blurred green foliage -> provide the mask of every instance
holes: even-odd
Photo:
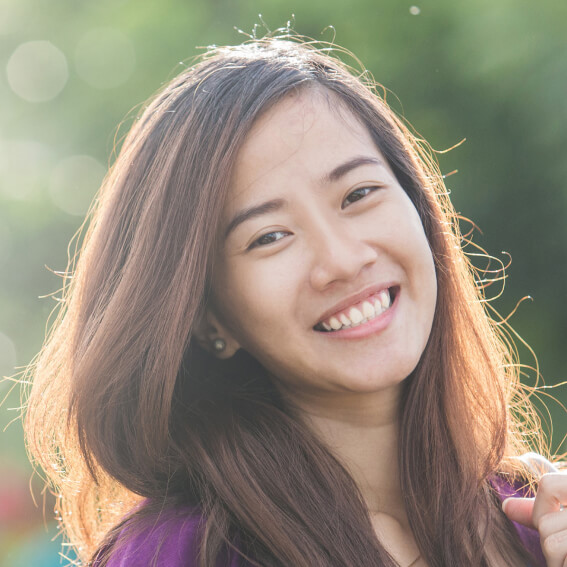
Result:
[[[41,345],[48,315],[56,303],[49,295],[58,289],[61,281],[51,270],[64,270],[67,262],[66,248],[111,158],[117,125],[140,103],[186,65],[188,58],[203,51],[198,46],[241,42],[247,38],[234,28],[263,35],[265,28],[279,28],[292,18],[297,32],[318,39],[336,42],[354,52],[388,92],[388,101],[439,151],[450,147],[466,137],[466,143],[439,158],[443,172],[460,171],[447,179],[456,208],[483,229],[474,236],[475,241],[506,263],[505,249],[513,258],[503,296],[492,304],[503,314],[508,314],[522,297],[530,294],[534,301],[523,303],[510,322],[536,352],[546,384],[562,383],[567,377],[565,347],[567,335],[567,185],[567,34],[567,3],[562,0],[478,0],[474,2],[379,0],[161,0],[0,0],[0,374],[7,375],[30,361]],[[0,436],[0,463],[25,463],[21,427],[16,423]],[[16,416],[20,398],[14,391],[0,410],[0,430]],[[555,449],[559,449],[567,422],[557,403],[552,403]],[[534,364],[533,358],[518,339],[523,363]],[[567,388],[551,390],[556,399],[567,402]],[[0,384],[0,400],[7,394],[9,383]],[[530,372],[525,381],[533,385],[536,373]],[[499,293],[495,284],[488,295]]]

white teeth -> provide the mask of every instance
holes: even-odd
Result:
[[[341,328],[342,326],[341,322],[335,317],[331,317],[329,320],[329,324],[333,330],[337,330]]]
[[[375,313],[375,309],[374,308],[368,301],[364,301],[363,305],[362,306],[362,313],[366,319],[368,319],[374,317]]]
[[[375,296],[373,300],[367,300],[363,302],[360,308],[354,307],[350,308],[347,314],[343,313],[333,316],[325,322],[321,322],[321,327],[327,331],[336,331],[342,328],[351,328],[363,324],[372,319],[378,316],[388,309],[391,305],[391,299],[389,290],[382,290]]]
[[[349,313],[349,317],[352,322],[353,325],[360,323],[363,319],[364,318],[362,314],[357,308],[354,307],[350,309]]]

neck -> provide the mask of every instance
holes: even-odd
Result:
[[[400,487],[398,469],[398,413],[400,386],[374,393],[354,394],[325,397],[302,396],[301,400],[293,399],[294,404],[307,425],[316,433],[350,472],[359,489],[371,515],[386,514],[393,517],[405,526],[407,521]]]

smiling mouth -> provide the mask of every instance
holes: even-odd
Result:
[[[354,328],[374,319],[389,309],[393,303],[398,291],[398,287],[391,287],[375,293],[371,295],[363,301],[356,303],[336,313],[315,325],[313,329],[320,332],[335,332],[343,329]]]

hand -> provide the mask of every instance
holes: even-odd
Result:
[[[547,567],[567,567],[567,477],[567,473],[556,472],[543,475],[540,480],[538,490],[535,498],[507,498],[503,503],[503,510],[509,519],[528,527],[537,529],[539,533],[543,552],[547,562]],[[563,510],[562,504],[566,504],[566,510]]]

